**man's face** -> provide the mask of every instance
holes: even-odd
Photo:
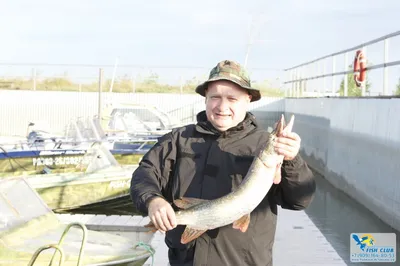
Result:
[[[209,83],[206,93],[206,112],[208,120],[212,123],[214,127],[220,131],[225,131],[239,124],[245,117],[247,109],[251,99],[251,97],[246,91],[236,84],[229,81],[221,80]]]

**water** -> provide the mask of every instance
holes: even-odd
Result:
[[[314,200],[306,211],[310,218],[322,233],[343,260],[349,265],[400,265],[399,253],[400,245],[400,233],[387,225],[370,211],[345,194],[334,187],[325,179],[320,175],[316,173],[317,190]],[[349,255],[350,253],[350,233],[396,233],[397,237],[397,251],[395,263],[351,263]]]

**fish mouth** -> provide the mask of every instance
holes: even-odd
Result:
[[[273,129],[273,134],[275,134],[277,136],[282,136],[285,131],[287,133],[292,131],[294,120],[294,115],[292,115],[288,124],[286,124],[286,122],[283,114],[282,113],[281,117],[277,123],[274,130]]]
[[[283,131],[286,125],[285,119],[283,114],[282,114],[280,119],[277,122],[273,131],[272,132],[273,135],[279,136],[283,134]]]

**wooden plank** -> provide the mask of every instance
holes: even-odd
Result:
[[[125,226],[138,226],[139,224],[143,219],[143,217],[141,216],[133,216],[126,222]]]
[[[73,213],[72,218],[75,222],[79,222],[85,224],[92,218],[96,216],[95,215],[87,214],[74,214]]]
[[[117,220],[119,216],[117,215],[109,215],[111,216],[106,216],[105,219],[104,219],[98,224],[101,225],[114,225],[112,224],[116,221],[114,220]]]
[[[104,215],[95,215],[95,216],[91,218],[91,219],[87,221],[87,225],[96,225],[100,223],[108,216]]]
[[[72,214],[56,214],[56,215],[60,222],[68,224],[69,223],[76,222],[80,222],[85,223],[86,221],[84,220],[90,218],[85,216],[86,215]]]
[[[73,222],[73,217],[69,214],[56,214],[56,215],[58,219],[61,223],[68,223]]]
[[[139,232],[148,231],[148,229],[144,228],[142,224],[148,224],[147,220],[141,216],[119,215],[111,215],[107,216],[105,215],[83,214],[56,214],[61,223],[68,224],[74,222],[80,222],[86,225],[87,228],[91,230],[121,231],[130,232]]]
[[[127,224],[125,223],[130,219],[131,219],[132,216],[128,215],[122,215],[120,216],[119,216],[117,220],[114,221],[113,225],[119,226],[123,226]]]
[[[147,225],[150,221],[150,218],[149,217],[145,217],[140,221],[139,226],[145,227],[143,226]]]

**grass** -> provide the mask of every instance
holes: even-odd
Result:
[[[151,76],[146,78],[141,82],[137,82],[134,88],[131,80],[127,78],[120,78],[114,81],[113,88],[113,92],[122,93],[129,93],[133,92],[146,93],[174,93],[195,94],[194,90],[197,84],[194,80],[189,80],[181,87],[177,85],[172,85],[160,82],[157,76]],[[99,87],[98,82],[81,84],[71,81],[68,77],[62,78],[54,78],[38,79],[36,82],[36,90],[43,91],[72,91],[93,92],[97,92]],[[27,90],[32,90],[33,84],[32,80],[17,78],[11,79],[0,79],[0,89]],[[263,96],[276,97],[284,97],[284,92],[277,88],[273,88],[267,84],[269,83],[265,81],[260,83],[254,84],[254,87],[260,90]],[[103,82],[102,91],[108,91],[111,85],[111,79],[108,79]]]

